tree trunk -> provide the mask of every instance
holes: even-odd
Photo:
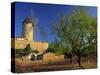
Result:
[[[72,64],[73,59],[71,55],[70,62],[72,65],[73,63]]]
[[[79,56],[78,62],[80,68],[81,66],[81,58]]]
[[[23,53],[21,53],[21,58],[23,63]]]
[[[81,54],[78,58],[78,64],[81,69],[85,69],[84,68],[81,63]]]
[[[78,58],[78,64],[80,68],[82,68],[81,61],[81,55],[79,55]]]

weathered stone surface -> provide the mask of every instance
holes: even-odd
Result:
[[[64,55],[56,55],[58,54],[47,52],[49,53],[44,54],[43,56],[43,60],[49,62],[57,62],[65,60],[64,59]]]
[[[45,51],[48,47],[48,43],[46,42],[38,42],[25,40],[22,38],[18,38],[16,39],[12,38],[11,41],[12,46],[11,44],[12,47],[10,48],[20,49],[24,49],[29,43],[31,47],[33,50],[39,50],[37,51],[41,52]]]

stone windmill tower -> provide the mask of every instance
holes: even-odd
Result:
[[[32,18],[28,17],[23,21],[22,32],[22,36],[25,40],[32,41],[33,41],[33,30],[34,24]]]

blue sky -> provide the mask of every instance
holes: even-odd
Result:
[[[15,6],[15,36],[17,37],[21,36],[22,28],[22,23],[25,18],[32,15],[32,16],[34,15],[35,20],[36,18],[36,27],[38,28],[35,34],[33,39],[37,41],[45,41],[43,40],[49,41],[49,42],[54,40],[55,36],[51,34],[53,33],[51,32],[52,28],[51,25],[56,21],[58,20],[60,16],[62,16],[71,12],[73,7],[74,7],[76,6],[68,5],[62,5],[46,4],[30,3],[17,2]],[[96,7],[89,7],[88,14],[89,12],[90,16],[96,17],[97,15],[97,11]],[[45,39],[42,35],[42,31],[47,33],[47,37],[46,35]],[[34,14],[31,14],[32,13]]]

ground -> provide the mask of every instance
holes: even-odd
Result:
[[[16,64],[16,72],[20,73],[21,71],[21,73],[28,72],[34,72],[49,71],[64,70],[70,70],[81,69],[78,65],[78,64],[74,59],[73,62],[74,60],[73,64],[70,64],[69,60],[67,60],[67,62],[63,60],[60,60],[56,62],[57,61],[53,62],[48,61],[50,62],[43,60],[31,61],[25,60],[21,61],[23,60],[18,58],[15,60]],[[93,69],[91,68],[96,68],[97,66],[96,60],[91,59],[87,60],[88,59],[82,59],[82,65],[84,68],[85,69],[91,69],[89,68]]]

